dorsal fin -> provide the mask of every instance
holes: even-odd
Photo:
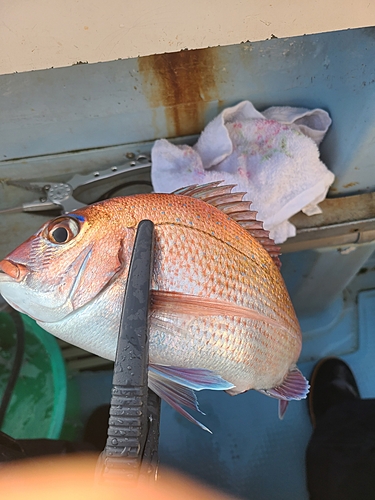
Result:
[[[219,185],[224,181],[216,181],[202,185],[193,185],[175,190],[172,194],[188,196],[194,197],[206,202],[217,208],[233,219],[246,230],[267,250],[277,267],[280,268],[281,264],[279,257],[280,253],[280,249],[269,236],[269,231],[264,230],[263,226],[263,222],[256,220],[257,212],[250,209],[252,202],[242,200],[246,193],[242,192],[238,193],[231,193],[235,185]]]

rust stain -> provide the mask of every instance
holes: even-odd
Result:
[[[156,111],[159,107],[164,109],[167,125],[168,138],[199,133],[205,125],[205,113],[207,106],[210,102],[219,100],[216,77],[220,66],[218,51],[214,48],[207,49],[185,50],[179,52],[160,54],[138,58],[138,66],[142,82],[143,91],[151,108]]]
[[[344,187],[342,188],[347,188],[352,187],[360,183],[358,182],[351,182],[342,186]]]

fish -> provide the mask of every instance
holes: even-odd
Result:
[[[141,220],[148,219],[154,223],[154,243],[149,320],[149,359],[148,382],[150,388],[186,418],[209,432],[188,410],[200,411],[195,392],[205,389],[222,390],[233,396],[253,389],[279,401],[279,418],[283,417],[289,401],[306,398],[309,387],[308,382],[297,367],[302,344],[300,326],[280,270],[280,252],[251,207],[251,202],[242,200],[245,193],[233,192],[234,185],[226,185],[219,182],[185,187],[170,194],[152,193],[113,198],[81,208],[47,222],[33,235],[0,262],[0,293],[11,306],[34,319],[45,330],[63,340],[109,360],[114,360],[124,294],[137,227]]]

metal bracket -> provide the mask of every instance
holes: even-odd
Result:
[[[346,246],[367,243],[375,241],[375,193],[366,193],[364,194],[334,198],[325,199],[319,206],[322,210],[321,214],[311,216],[307,216],[301,212],[292,217],[290,220],[297,228],[297,235],[293,238],[289,238],[281,247],[282,253],[298,251],[316,248],[332,247],[337,246]]]

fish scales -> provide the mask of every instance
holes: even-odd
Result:
[[[190,294],[227,300],[245,307],[254,309],[267,316],[280,321],[293,331],[299,332],[299,326],[286,289],[279,272],[275,266],[269,268],[272,272],[267,273],[259,270],[257,261],[244,256],[226,243],[214,238],[210,235],[202,235],[194,229],[157,225],[155,269],[155,287]],[[271,260],[263,248],[255,242],[253,253],[259,259]],[[183,238],[179,237],[182,232]]]
[[[296,362],[295,357],[291,354],[299,345],[297,339],[293,345],[279,330],[272,327],[267,327],[259,322],[223,316],[208,318],[198,318],[191,320],[190,324],[181,323],[181,330],[176,328],[170,332],[156,328],[151,323],[150,340],[150,359],[154,363],[168,365],[178,359],[178,366],[187,367],[194,366],[202,368],[207,368],[222,375],[226,380],[230,380],[241,392],[249,388],[260,389],[281,383],[285,373],[292,362]],[[190,332],[187,339],[184,333],[185,329]],[[204,349],[204,357],[201,356]]]

